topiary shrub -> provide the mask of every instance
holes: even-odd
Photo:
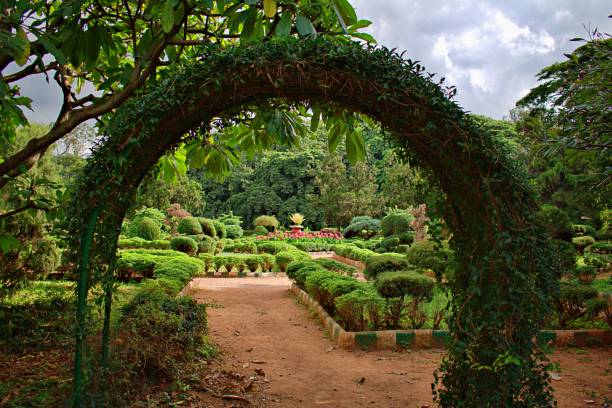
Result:
[[[552,205],[546,204],[541,206],[537,214],[537,219],[539,224],[548,231],[552,238],[566,241],[570,241],[573,235],[573,226],[568,215],[562,210]]]
[[[213,218],[212,222],[216,232],[217,238],[222,239],[227,238],[226,230],[226,226],[221,221],[214,219]]]
[[[387,236],[398,235],[411,230],[410,225],[413,220],[414,220],[414,216],[406,212],[402,211],[397,211],[399,212],[392,213],[384,217],[381,222],[381,227],[383,235],[387,237]]]
[[[275,215],[260,215],[254,219],[253,224],[256,227],[260,227],[269,228],[273,230],[279,227],[279,222]],[[266,228],[266,232],[267,234],[267,230]]]
[[[198,253],[203,253],[214,254],[217,246],[217,240],[211,236],[205,235],[201,235],[198,241],[197,240],[198,248]]]
[[[575,271],[577,279],[583,284],[588,284],[592,283],[596,276],[597,272],[596,268],[594,266],[586,264],[582,264],[577,266]]]
[[[385,301],[371,285],[363,284],[357,289],[336,298],[334,301],[338,316],[345,329],[349,331],[379,330],[382,326],[385,305]]]
[[[211,219],[202,217],[198,217],[197,219],[200,224],[202,231],[202,233],[210,237],[218,237],[217,232],[214,221]]]
[[[147,217],[142,217],[138,224],[136,233],[137,237],[150,241],[157,240],[161,239],[161,230],[158,224],[152,219]]]
[[[197,242],[193,239],[189,237],[175,237],[170,241],[170,245],[172,249],[178,251],[186,253],[190,255],[195,255],[198,251],[198,246]]]
[[[177,230],[180,234],[191,235],[195,235],[202,234],[202,228],[200,223],[197,218],[193,217],[186,217],[181,219],[180,219]]]
[[[309,260],[310,258],[308,254],[304,252],[296,250],[291,251],[281,251],[277,253],[275,257],[277,265],[282,272],[285,272],[286,266],[291,262],[297,260]]]
[[[320,265],[324,268],[328,270],[334,271],[338,273],[345,274],[351,276],[356,272],[356,268],[352,266],[346,264],[332,259],[326,258],[318,258],[313,261]]]
[[[377,275],[383,272],[405,270],[411,267],[411,265],[405,257],[401,255],[375,255],[369,257],[366,263],[366,267],[364,273],[368,279],[375,279]]]
[[[231,244],[225,246],[225,252],[242,253],[248,253],[253,254],[257,253],[257,247],[254,241],[246,239],[242,240],[236,240]]]
[[[254,233],[254,235],[266,235],[268,234],[268,230],[263,226],[256,226],[253,231]]]
[[[291,262],[286,266],[285,271],[288,277],[294,281],[297,285],[304,289],[305,287],[305,281],[308,274],[312,272],[325,270],[322,266],[315,262],[311,260],[297,260]]]
[[[256,243],[258,253],[267,253],[275,255],[279,252],[284,251],[290,251],[298,249],[293,245],[285,242],[275,241],[261,241]]]
[[[453,255],[452,251],[445,249],[440,249],[436,250],[433,242],[425,240],[413,243],[408,249],[406,253],[406,257],[409,263],[423,269],[432,270],[435,275],[437,280],[441,281],[444,274],[449,267]]]
[[[595,253],[607,254],[611,254],[612,252],[612,242],[596,242],[591,244],[590,250]]]
[[[359,236],[365,239],[371,238],[380,232],[381,228],[381,221],[368,216],[357,216],[352,219],[350,223],[343,231],[343,237],[349,238]]]
[[[239,238],[243,236],[243,229],[238,225],[226,225],[226,234],[227,238],[234,239]]]
[[[587,305],[587,301],[597,297],[598,292],[594,287],[561,282],[560,285],[560,295],[556,303],[560,327],[565,329],[570,322],[587,314],[588,310]]]
[[[571,239],[572,243],[578,251],[582,252],[588,247],[594,244],[596,240],[592,237],[588,236],[580,236],[582,237],[576,237]]]
[[[228,214],[223,214],[217,219],[227,226],[232,225],[242,226],[242,220],[240,216],[235,216],[231,210]]]
[[[378,292],[385,298],[389,299],[386,317],[387,324],[389,328],[394,329],[400,328],[400,323],[405,313],[406,308],[408,308],[407,316],[410,321],[413,328],[417,329],[422,327],[426,321],[426,315],[422,308],[422,302],[426,300],[431,300],[433,294],[434,282],[424,276],[412,271],[403,271],[399,272],[386,272],[378,275],[375,282],[375,286]],[[410,296],[410,301],[406,303],[406,296]]]

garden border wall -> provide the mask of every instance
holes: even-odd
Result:
[[[340,348],[348,350],[359,349],[394,349],[398,348],[421,349],[445,349],[449,336],[448,332],[444,330],[415,329],[411,330],[393,330],[350,332],[345,330],[324,310],[322,306],[307,293],[292,282],[291,290],[300,301],[316,312],[332,340],[336,342]],[[612,344],[612,330],[541,330],[536,339],[541,343],[548,343],[555,346],[569,346],[586,347]]]

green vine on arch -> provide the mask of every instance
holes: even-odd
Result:
[[[115,246],[121,222],[139,183],[161,155],[181,142],[189,130],[209,123],[224,113],[264,99],[283,98],[295,102],[303,101],[313,106],[332,103],[372,117],[388,130],[401,154],[414,156],[435,175],[448,198],[446,218],[454,233],[452,244],[458,255],[455,275],[449,283],[453,292],[450,352],[435,375],[436,383],[431,386],[436,400],[444,407],[541,407],[554,405],[544,357],[532,340],[550,312],[551,299],[558,291],[552,274],[554,263],[546,236],[535,222],[536,202],[523,173],[506,146],[493,132],[470,118],[426,72],[420,65],[384,48],[369,47],[358,43],[309,38],[222,49],[203,49],[200,60],[179,68],[171,79],[166,80],[145,96],[131,100],[117,112],[107,129],[105,139],[89,160],[73,203],[74,218],[70,227],[74,260],[78,260],[79,241],[87,236],[86,219],[94,207],[102,209],[92,236],[92,254],[89,261],[90,285],[109,285],[113,281],[107,268],[115,256]]]

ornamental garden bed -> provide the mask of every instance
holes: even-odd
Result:
[[[325,328],[330,338],[337,343],[339,347],[348,350],[361,349],[365,350],[380,349],[444,349],[449,341],[449,336],[446,330],[417,329],[411,330],[394,330],[360,331],[355,332],[347,331],[328,314],[323,307],[306,292],[296,284],[292,283],[291,290],[299,300],[315,312]],[[592,347],[593,346],[612,345],[612,330],[544,330],[539,333],[536,340],[543,344],[558,346]]]

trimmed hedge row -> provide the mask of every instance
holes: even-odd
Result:
[[[333,249],[337,255],[354,260],[366,263],[368,259],[372,256],[378,255],[377,253],[371,250],[359,247],[353,244],[337,244]]]
[[[118,247],[121,249],[136,249],[140,248],[151,249],[170,249],[170,240],[155,240],[151,241],[138,237],[133,237],[131,238],[120,238],[118,242]]]

